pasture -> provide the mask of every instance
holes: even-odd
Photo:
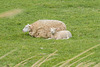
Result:
[[[99,67],[96,65],[100,65],[100,0],[0,0],[0,67],[83,67]],[[67,40],[58,40],[50,39],[52,40],[47,40],[43,38],[36,38],[32,37],[27,33],[22,32],[22,30],[26,24],[30,24],[40,19],[44,19],[59,20],[65,23],[67,27],[67,29],[71,32],[73,37]]]

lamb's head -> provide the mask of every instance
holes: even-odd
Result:
[[[30,26],[32,26],[28,24],[23,28],[23,32],[27,32],[30,31]]]
[[[55,34],[56,32],[56,28],[51,28],[50,30],[51,34]]]

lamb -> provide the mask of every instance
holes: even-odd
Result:
[[[50,29],[51,33],[51,38],[48,39],[57,39],[55,40],[62,39],[68,39],[72,37],[72,36],[71,32],[67,30],[59,31],[57,33],[56,29],[57,30],[56,28],[52,28]]]
[[[50,38],[51,37],[50,28],[54,27],[58,29],[56,31],[66,30],[66,26],[62,21],[54,20],[39,20],[37,21],[32,24],[28,24],[24,27],[23,32],[29,32],[29,36],[30,35],[33,37],[37,37]]]

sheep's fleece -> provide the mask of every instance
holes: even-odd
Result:
[[[57,28],[57,31],[66,30],[66,26],[62,21],[54,20],[39,20],[37,21],[32,24],[31,23],[29,34],[30,35],[34,37],[41,37],[46,38],[50,38],[51,36],[50,28]]]

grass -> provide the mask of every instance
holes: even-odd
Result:
[[[58,55],[51,56],[49,59],[51,58],[55,58],[41,64],[41,66],[39,67],[51,67],[63,61],[65,61],[70,59],[76,56],[86,50],[98,44],[100,44],[100,1],[98,0],[23,0],[25,1],[19,0],[0,0],[0,13],[3,13],[10,10],[15,9],[21,9],[24,11],[16,16],[4,18],[0,18],[0,57],[4,56],[2,59],[0,58],[0,67],[8,66],[13,67],[17,64],[24,60],[29,58],[33,56],[37,56],[26,61],[27,62],[23,65],[19,65],[19,67],[30,67],[39,60],[43,57],[47,58],[46,57],[50,54],[51,54],[55,51],[58,50],[56,54]],[[73,37],[68,40],[47,40],[43,38],[34,38],[28,35],[28,33],[23,33],[22,30],[25,25],[29,23],[30,24],[40,19],[51,19],[63,21],[66,25],[68,30],[72,32]],[[90,61],[90,62],[94,62],[96,63],[90,66],[93,66],[99,63],[100,63],[100,46],[97,47],[83,54],[70,62],[68,63],[71,64],[80,59],[83,57],[84,57],[93,52],[94,52],[94,54],[81,60],[70,67],[74,67],[83,62]],[[10,53],[9,52],[13,50],[17,50]],[[57,67],[60,66],[59,64]],[[63,64],[65,62],[61,63]]]

